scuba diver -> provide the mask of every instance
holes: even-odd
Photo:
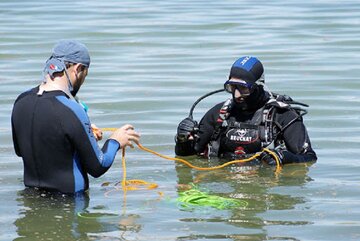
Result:
[[[244,56],[235,61],[231,68],[229,78],[224,84],[224,88],[205,95],[195,102],[188,117],[180,122],[177,129],[175,152],[180,156],[198,155],[206,157],[217,157],[229,160],[243,159],[262,151],[262,153],[256,162],[271,165],[276,165],[278,160],[281,164],[294,163],[315,162],[317,158],[316,154],[312,148],[308,134],[302,118],[308,111],[298,106],[308,106],[302,103],[294,101],[290,96],[276,94],[268,91],[265,85],[263,64],[257,58],[250,56]],[[196,104],[205,97],[224,90],[232,95],[230,99],[216,105],[205,114],[199,124],[192,118],[192,112]],[[274,153],[263,152],[264,148],[270,149]]]

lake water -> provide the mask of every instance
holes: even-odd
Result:
[[[51,1],[1,0],[0,5],[0,111],[0,240],[360,240],[360,107],[360,57],[360,1],[284,1],[237,1],[233,0],[215,1],[167,1],[149,0],[119,1],[113,0]],[[273,91],[290,95],[295,99],[310,104],[309,114],[305,116],[305,122],[319,161],[313,165],[287,165],[277,176],[271,168],[245,169],[226,168],[218,171],[200,172],[136,149],[126,152],[128,178],[155,182],[160,186],[153,190],[121,192],[115,190],[114,184],[122,178],[121,157],[120,153],[111,169],[99,179],[91,179],[89,199],[76,200],[32,193],[24,189],[22,160],[14,154],[11,136],[10,117],[13,103],[17,95],[41,82],[43,65],[56,41],[65,38],[73,38],[84,42],[91,51],[92,62],[88,77],[78,96],[89,106],[89,117],[100,127],[117,127],[130,122],[142,135],[142,144],[165,155],[174,156],[174,137],[178,122],[185,117],[194,101],[203,94],[222,87],[232,63],[239,57],[245,55],[255,55],[264,63],[267,86]],[[247,205],[235,208],[218,209],[204,206],[187,207],[176,201],[183,187],[191,183],[209,194],[244,201]],[[206,99],[195,108],[195,117],[198,119],[214,104],[229,97],[222,92]],[[189,159],[201,166],[201,159]]]

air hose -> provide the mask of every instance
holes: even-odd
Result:
[[[193,119],[193,112],[197,104],[202,100],[207,97],[220,92],[224,91],[226,89],[219,89],[214,91],[213,91],[206,94],[197,99],[192,106],[189,113],[189,118]]]

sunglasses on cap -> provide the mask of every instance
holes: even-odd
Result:
[[[253,85],[246,82],[242,80],[237,80],[235,81],[229,80],[224,83],[224,89],[229,93],[234,93],[236,89],[237,90],[238,90],[242,96],[247,96],[251,94],[252,89]]]

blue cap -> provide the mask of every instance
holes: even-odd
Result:
[[[61,40],[54,46],[51,57],[47,61],[45,65],[44,72],[50,74],[52,77],[54,73],[61,72],[65,70],[65,62],[75,63],[79,63],[87,67],[91,66],[90,65],[90,56],[87,47],[83,44],[75,40]]]
[[[44,71],[48,74],[53,77],[53,74],[56,73],[62,72],[64,71],[66,67],[64,62],[61,60],[53,58],[49,58],[45,64]]]
[[[256,81],[260,80],[263,76],[264,71],[262,63],[255,57],[249,56],[244,56],[235,61],[231,68],[230,73],[229,79],[234,78],[240,79],[245,81],[250,84],[254,84]]]

